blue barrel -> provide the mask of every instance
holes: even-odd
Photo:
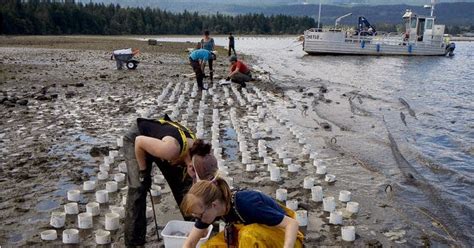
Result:
[[[409,44],[408,47],[408,53],[410,53],[411,54],[413,49],[412,46],[412,44]]]
[[[361,48],[365,48],[365,40],[362,40],[361,43]]]
[[[376,51],[379,52],[380,52],[380,46],[381,48],[380,44],[376,44]]]

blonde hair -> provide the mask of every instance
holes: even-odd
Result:
[[[180,206],[181,210],[185,216],[191,216],[193,207],[201,203],[207,206],[212,205],[210,204],[216,200],[219,200],[226,203],[227,211],[229,210],[230,206],[231,197],[231,193],[230,188],[227,183],[222,177],[217,177],[210,181],[200,181],[196,183],[192,186],[188,192],[184,197],[182,202]]]

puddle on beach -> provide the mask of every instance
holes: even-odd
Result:
[[[223,152],[225,156],[225,159],[229,161],[236,161],[238,158],[238,152],[237,135],[234,129],[230,128],[225,128],[224,131],[223,142],[222,140],[223,146]]]
[[[52,210],[57,208],[60,206],[59,202],[58,202],[54,200],[42,200],[44,201],[40,201],[36,206],[36,211],[40,212],[44,212]]]
[[[23,241],[23,235],[20,233],[15,233],[11,235],[10,234],[9,243],[17,243],[21,241],[22,239]]]

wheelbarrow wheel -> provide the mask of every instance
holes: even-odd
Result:
[[[130,61],[126,63],[127,68],[132,70],[136,69],[137,65],[135,62]]]

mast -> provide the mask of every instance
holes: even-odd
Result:
[[[321,10],[321,0],[319,2],[319,7],[318,22],[318,32],[320,29],[320,24]]]

